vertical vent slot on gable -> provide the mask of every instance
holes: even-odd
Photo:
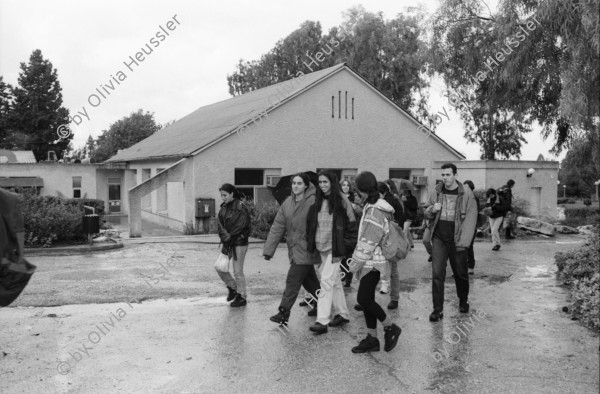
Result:
[[[331,99],[331,108],[332,112],[331,115],[333,119],[334,117],[334,96],[332,96]]]
[[[345,91],[345,119],[349,118],[348,117],[347,105],[348,99],[348,93],[349,92]]]
[[[352,118],[354,121],[354,98],[352,98]]]
[[[341,119],[341,91],[338,91],[338,118]]]

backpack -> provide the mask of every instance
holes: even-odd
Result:
[[[403,230],[393,220],[387,219],[385,228],[386,230],[385,234],[380,244],[382,254],[388,262],[397,262],[400,260],[405,259],[410,249],[410,244]]]

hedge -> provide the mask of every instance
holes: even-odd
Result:
[[[596,226],[593,234],[588,237],[584,245],[575,249],[565,252],[556,252],[555,259],[559,272],[559,279],[570,286],[571,311],[572,315],[580,320],[582,324],[600,333],[600,226]]]
[[[82,218],[84,210],[83,205],[95,206],[101,217],[104,213],[104,202],[100,200],[86,199],[65,199],[53,196],[38,196],[33,193],[23,193],[19,195],[21,202],[25,227],[25,246],[30,247],[49,247],[57,242],[74,243],[82,242],[87,238],[82,232]]]

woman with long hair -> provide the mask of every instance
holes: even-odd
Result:
[[[350,257],[356,244],[357,226],[353,210],[350,203],[340,190],[335,173],[328,171],[321,171],[318,175],[319,186],[314,206],[309,207],[307,228],[308,252],[318,251],[321,257],[320,276],[320,284],[321,290],[318,296],[317,320],[310,330],[318,334],[322,334],[328,332],[328,326],[335,327],[347,323],[349,315],[341,280],[340,275],[340,266],[342,259]]]
[[[243,269],[245,257],[248,247],[248,239],[251,229],[251,220],[249,212],[245,204],[241,201],[242,195],[233,185],[225,182],[219,189],[223,201],[218,216],[218,230],[220,239],[223,245],[222,249],[222,253],[228,256],[232,261],[234,275],[233,276],[228,272],[224,272],[217,271],[219,275],[229,290],[227,301],[232,301],[230,307],[239,307],[247,305],[246,283]]]
[[[380,197],[377,180],[371,172],[363,172],[356,178],[356,186],[361,197],[366,201],[359,227],[358,242],[349,265],[352,271],[356,273],[360,280],[357,298],[358,303],[362,306],[368,332],[367,337],[352,349],[352,353],[362,353],[380,350],[380,343],[377,337],[377,320],[381,322],[384,328],[384,351],[390,351],[396,346],[401,330],[386,314],[379,304],[375,300],[375,290],[381,276],[381,271],[385,269],[386,261],[382,254],[380,245],[393,218],[394,210],[390,204]]]
[[[270,260],[274,254],[281,239],[285,235],[288,248],[288,253],[290,264],[286,280],[286,285],[279,308],[279,312],[270,318],[271,321],[281,324],[286,324],[289,319],[291,309],[298,295],[301,285],[307,290],[314,300],[318,300],[319,283],[314,266],[320,263],[320,257],[318,251],[309,252],[306,232],[308,211],[315,201],[315,187],[311,184],[308,176],[304,173],[298,173],[291,178],[292,194],[282,204],[271,227],[263,250],[263,254],[266,260]]]

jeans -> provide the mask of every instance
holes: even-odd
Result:
[[[500,245],[500,240],[499,229],[502,224],[504,218],[503,217],[493,218],[489,217],[489,223],[491,231],[492,239],[493,246]]]
[[[232,263],[234,276],[233,278],[230,272],[223,272],[217,271],[220,277],[226,285],[230,288],[234,290],[238,293],[244,298],[247,296],[246,291],[246,285],[245,276],[243,270],[245,256],[248,248],[248,244],[243,246],[235,246],[236,256],[237,254],[237,260],[232,260]]]
[[[400,283],[398,267],[398,262],[386,262],[385,278],[381,280],[390,280],[390,299],[393,301],[399,301]]]
[[[474,269],[475,265],[474,247],[474,243],[476,231],[475,233],[468,249],[468,254],[467,258],[468,266],[469,269]]]
[[[367,328],[372,329],[376,329],[378,320],[382,322],[386,319],[387,315],[381,307],[375,300],[375,290],[380,278],[380,271],[373,269],[361,278],[357,296],[357,302],[362,306]]]
[[[340,272],[340,258],[333,259],[331,251],[323,253],[320,253],[322,262],[320,271],[321,285],[321,290],[318,294],[318,305],[316,322],[326,325],[331,321],[332,310],[334,316],[339,314],[348,320],[349,314],[342,283]]]
[[[469,286],[467,263],[467,251],[464,250],[460,252],[456,251],[454,242],[446,243],[436,236],[434,236],[432,242],[433,251],[432,258],[432,294],[434,311],[443,312],[444,296],[444,288],[446,273],[447,260],[449,259],[451,268],[453,272],[455,281],[458,298],[462,302],[468,302]]]
[[[310,294],[315,301],[318,300],[317,292],[320,288],[314,265],[299,265],[292,262],[290,265],[286,279],[286,285],[280,306],[290,311],[298,296],[301,286],[303,286]]]
[[[406,220],[404,223],[404,229],[403,229],[409,241],[411,248],[414,246],[412,234],[410,230],[410,226],[412,225],[412,220]]]

